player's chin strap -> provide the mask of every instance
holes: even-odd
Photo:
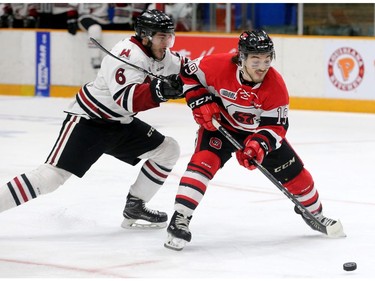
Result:
[[[322,232],[330,237],[342,237],[342,231],[341,224],[339,221],[332,225],[326,226],[319,221],[314,215],[312,215],[310,211],[297,200],[295,196],[291,193],[267,170],[259,163],[255,160],[250,160],[251,164],[255,165],[284,195],[294,203],[304,216],[309,218],[312,222],[318,231]],[[238,142],[214,117],[211,122],[217,130],[226,137],[226,138],[236,149],[240,150],[244,149],[243,145]]]
[[[136,69],[146,74],[162,81],[166,83],[175,88],[177,88],[179,87],[178,83],[177,86],[175,83],[177,82],[173,81],[172,81],[166,77],[161,75],[157,75],[143,68],[123,60],[109,51],[101,45],[98,41],[91,37],[90,36],[90,40],[101,50],[107,54],[120,61],[126,64],[131,66]]]

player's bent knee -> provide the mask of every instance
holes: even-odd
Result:
[[[161,144],[153,151],[151,157],[150,155],[150,159],[154,161],[158,164],[164,167],[168,168],[172,168],[176,163],[180,155],[180,147],[176,140],[170,137],[166,136],[162,144]]]
[[[309,188],[313,188],[314,182],[312,177],[308,170],[307,171],[304,167],[303,169],[296,177],[289,181],[284,184],[284,185],[288,190],[290,192],[293,194],[297,195],[305,192],[305,190]]]
[[[189,169],[194,170],[203,174],[207,177],[207,178],[212,179],[221,166],[221,161],[219,156],[212,152],[207,150],[203,150],[198,152],[193,155],[189,164],[189,168]]]
[[[35,170],[31,171],[29,175],[28,174],[29,179],[38,195],[49,193],[57,189],[61,185],[65,183],[68,178],[73,174],[60,168],[53,166],[49,164],[44,164],[40,166]]]

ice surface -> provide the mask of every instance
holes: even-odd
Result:
[[[375,254],[375,188],[374,177],[375,115],[291,110],[288,138],[313,176],[327,216],[340,219],[348,237],[343,239],[331,239],[311,230],[293,210],[293,204],[258,171],[248,171],[237,164],[235,158],[231,159],[210,184],[204,199],[194,214],[191,224],[192,240],[181,253],[163,248],[167,230],[125,230],[120,227],[126,195],[140,168],[130,166],[108,156],[103,156],[82,179],[74,177],[56,191],[0,214],[0,278],[113,278],[172,279],[281,279],[369,279],[374,276]],[[1,96],[0,101],[0,186],[19,174],[33,169],[44,162],[54,143],[65,115],[63,111],[72,99],[16,97]],[[137,116],[147,121],[164,134],[172,136],[180,143],[182,153],[177,165],[161,190],[150,202],[149,207],[166,211],[171,216],[179,179],[184,171],[194,147],[196,125],[186,105],[168,103]],[[352,272],[344,272],[342,263],[356,261],[358,269]]]

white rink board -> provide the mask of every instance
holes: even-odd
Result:
[[[293,36],[271,35],[275,43],[276,59],[273,64],[278,71],[282,74],[292,97],[329,98],[366,100],[375,100],[375,52],[375,38],[365,37],[327,37],[305,36]],[[61,86],[79,86],[94,79],[97,72],[91,68],[87,44],[88,38],[86,33],[80,32],[73,36],[64,30],[51,32],[51,84]],[[0,55],[0,85],[8,84],[34,85],[36,76],[35,69],[35,31],[0,29],[0,40],[2,44]],[[354,90],[348,91],[340,90],[329,81],[328,67],[329,59],[337,48],[348,47],[355,49],[363,58],[364,68],[363,82]],[[108,49],[112,48],[118,41],[133,34],[133,32],[114,32],[104,31],[102,45]],[[176,41],[180,38],[194,36],[194,34],[184,33],[177,33]],[[199,36],[194,39],[186,41],[192,44],[199,42]],[[351,74],[354,78],[358,76],[355,66]],[[338,70],[336,74],[338,80],[343,80]],[[202,35],[210,36],[209,32]],[[237,33],[231,36],[238,37]]]

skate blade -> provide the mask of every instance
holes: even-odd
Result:
[[[144,220],[140,220],[128,219],[125,218],[122,223],[121,226],[122,228],[129,229],[161,229],[166,228],[167,224],[167,222],[163,222],[157,223],[149,222]]]
[[[338,221],[334,224],[333,225],[327,226],[327,233],[328,237],[333,238],[341,238],[346,237],[346,235],[343,230],[343,227],[340,221],[341,220],[336,220]]]
[[[187,241],[180,238],[177,238],[173,236],[170,234],[169,233],[166,242],[164,243],[164,247],[169,249],[177,251],[181,251],[185,246],[186,245]]]

